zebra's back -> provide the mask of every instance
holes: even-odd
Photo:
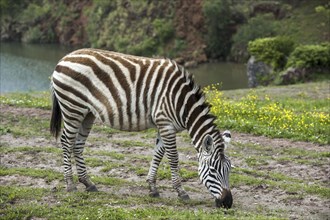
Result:
[[[107,51],[95,49],[82,49],[73,52],[64,57],[57,65],[52,77],[52,82],[55,93],[63,109],[75,109],[75,111],[67,111],[68,117],[77,117],[76,113],[77,109],[82,117],[90,112],[107,124],[114,128],[124,130],[142,130],[154,126],[154,118],[157,110],[160,106],[165,93],[168,92],[171,85],[181,74],[178,68],[177,64],[167,59],[155,59],[128,55]]]

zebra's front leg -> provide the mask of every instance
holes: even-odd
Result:
[[[159,132],[156,139],[156,146],[155,146],[153,158],[150,165],[149,172],[147,177],[147,181],[149,185],[149,195],[152,197],[159,197],[160,195],[156,185],[156,179],[157,171],[159,167],[159,165],[164,155],[165,151],[165,149],[159,134]]]
[[[183,200],[190,200],[189,196],[186,192],[182,187],[181,182],[182,182],[181,178],[179,174],[179,161],[178,152],[176,146],[176,135],[174,131],[170,131],[166,130],[162,133],[162,140],[164,144],[165,149],[167,158],[168,158],[171,171],[171,178],[173,187],[177,192],[179,197]]]
[[[173,187],[178,193],[178,196],[183,200],[189,200],[190,198],[186,191],[183,189],[181,184],[182,180],[179,174],[178,159],[178,153],[176,147],[174,147],[172,148],[166,149],[166,154],[169,160],[170,167],[171,171],[171,176]]]

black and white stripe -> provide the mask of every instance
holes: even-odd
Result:
[[[56,136],[60,133],[62,117],[64,126],[61,138],[63,150],[65,177],[68,191],[76,190],[72,177],[71,158],[72,152],[75,158],[80,183],[84,183],[89,191],[97,190],[94,184],[89,180],[86,170],[84,159],[82,155],[85,142],[92,127],[93,122],[97,118],[112,128],[129,131],[138,131],[153,127],[158,129],[157,143],[147,179],[151,195],[159,196],[156,186],[156,175],[158,167],[165,153],[169,160],[173,185],[181,198],[185,199],[189,198],[186,192],[182,189],[178,165],[178,154],[176,146],[176,133],[186,128],[199,155],[199,172],[202,181],[216,199],[223,199],[223,190],[230,193],[228,180],[230,168],[230,162],[224,154],[225,145],[222,137],[214,123],[215,117],[209,114],[209,108],[200,90],[186,70],[179,66],[174,61],[167,59],[157,59],[134,56],[96,49],[82,49],[73,52],[62,58],[57,65],[51,79],[53,107],[51,122],[51,133]]]

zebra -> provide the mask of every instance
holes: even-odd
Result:
[[[63,57],[56,66],[51,78],[52,113],[50,123],[50,132],[56,138],[60,135],[63,120],[63,130],[59,139],[63,150],[64,170],[64,175],[67,191],[76,191],[77,189],[74,183],[71,164],[71,155],[73,154],[75,160],[79,182],[83,183],[88,191],[98,191],[95,185],[88,177],[83,155],[84,145],[95,119],[100,119],[106,125],[116,129],[127,131],[141,131],[152,127],[157,129],[156,145],[147,177],[150,197],[160,197],[156,184],[156,176],[159,165],[164,155],[168,158],[171,174],[172,185],[181,199],[188,200],[189,196],[182,186],[178,163],[178,153],[176,145],[176,133],[183,130],[187,130],[198,155],[198,173],[201,181],[213,196],[218,207],[231,208],[233,200],[229,185],[229,177],[231,162],[224,152],[225,144],[222,135],[215,125],[216,117],[210,114],[210,106],[206,101],[201,89],[194,81],[192,75],[184,68],[171,59],[165,58],[147,58],[98,49],[87,48],[74,51]]]

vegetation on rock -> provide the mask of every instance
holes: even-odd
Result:
[[[247,47],[248,42],[259,38],[281,36],[288,36],[297,44],[318,44],[329,40],[330,32],[327,28],[330,24],[330,11],[328,2],[324,0],[304,1],[291,0],[267,1],[191,0],[183,0],[167,2],[159,1],[132,1],[118,0],[114,1],[80,0],[65,1],[37,0],[2,0],[0,4],[1,14],[1,40],[16,41],[22,41],[28,43],[57,43],[76,46],[89,46],[147,56],[157,55],[171,57],[171,58],[182,57],[184,61],[204,62],[208,59],[229,60],[244,62],[248,59]]]

